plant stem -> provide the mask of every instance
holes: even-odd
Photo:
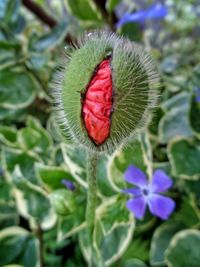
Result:
[[[37,224],[37,236],[39,243],[39,257],[40,267],[45,267],[44,262],[44,258],[43,243],[43,232],[41,227],[40,224]]]
[[[31,0],[22,0],[22,4],[30,11],[41,21],[47,25],[51,28],[54,28],[58,23],[55,19],[48,14],[42,7],[33,1]],[[74,41],[70,34],[67,34],[66,38],[65,36],[65,41],[70,44],[73,44]]]
[[[88,230],[88,237],[89,243],[91,247],[91,263],[90,267],[92,267],[93,263],[93,251],[94,253],[93,244],[93,236],[95,219],[96,199],[97,199],[96,194],[96,171],[97,159],[97,155],[96,153],[88,152],[87,169],[88,192],[87,199],[86,219]]]

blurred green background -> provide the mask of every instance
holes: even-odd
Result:
[[[167,0],[163,1],[109,0],[0,0],[0,219],[0,266],[25,267],[87,267],[88,247],[85,237],[85,210],[87,189],[85,152],[64,139],[57,127],[51,105],[53,76],[64,56],[65,50],[69,49],[86,30],[102,29],[116,32],[134,41],[140,42],[152,56],[157,63],[161,78],[160,99],[152,120],[147,131],[125,147],[121,147],[112,155],[103,155],[98,164],[98,203],[95,230],[95,246],[105,266],[120,267],[200,267],[200,48],[200,0]],[[127,186],[123,178],[124,171],[130,164],[134,164],[145,172],[149,161],[156,168],[162,169],[174,180],[174,185],[169,194],[176,202],[176,210],[168,221],[164,222],[147,213],[143,221],[136,221],[126,208],[126,197],[119,192]],[[116,27],[117,22],[126,14],[146,10],[155,2],[167,8],[167,15],[160,19],[148,19],[144,17],[142,21],[126,22],[122,27]],[[76,191],[69,191],[62,183],[63,178],[72,181]]]

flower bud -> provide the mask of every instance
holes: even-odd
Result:
[[[54,208],[57,214],[61,216],[66,216],[72,213],[75,208],[75,204],[74,199],[73,192],[69,191],[65,189],[58,189],[51,193],[50,198],[52,205]]]
[[[105,151],[111,151],[121,144],[132,138],[142,128],[147,124],[151,110],[155,105],[157,95],[158,79],[158,75],[154,65],[151,59],[143,50],[143,48],[133,42],[115,35],[99,31],[91,33],[83,37],[80,41],[77,48],[70,51],[66,61],[61,71],[57,73],[55,96],[55,104],[58,116],[58,121],[65,133],[74,141],[78,144],[82,145],[91,150],[100,152]]]

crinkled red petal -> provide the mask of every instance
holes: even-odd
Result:
[[[83,118],[86,129],[89,136],[94,143],[98,145],[103,144],[109,136],[110,132],[111,117],[112,103],[112,81],[110,63],[109,58],[101,62],[97,69],[88,86],[85,97],[83,101],[83,106],[82,110],[83,114]]]

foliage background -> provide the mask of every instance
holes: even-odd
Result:
[[[37,8],[33,10],[32,2],[24,0],[0,0],[0,161],[0,266],[16,266],[33,267],[38,266],[61,267],[87,266],[88,247],[85,238],[85,210],[87,186],[86,179],[86,164],[84,151],[65,142],[55,123],[55,119],[51,111],[51,89],[52,77],[63,56],[63,47],[68,48],[84,31],[99,28],[116,30],[115,23],[124,13],[148,7],[153,1],[110,0],[104,1],[80,0],[72,1],[40,0],[34,1]],[[126,36],[132,40],[142,43],[158,63],[158,67],[161,74],[161,96],[152,121],[146,132],[125,148],[121,147],[112,155],[102,156],[98,166],[98,201],[95,240],[96,251],[106,266],[133,267],[157,266],[180,267],[199,267],[200,256],[200,104],[198,100],[200,81],[200,45],[199,41],[200,27],[200,2],[196,0],[166,0],[161,2],[167,6],[169,13],[163,21],[149,21],[142,25],[135,23],[128,23],[118,30],[118,34]],[[146,172],[149,164],[153,164],[154,169],[159,168],[165,170],[174,181],[174,186],[169,194],[176,202],[176,210],[168,221],[164,222],[147,214],[143,221],[135,221],[132,215],[125,209],[126,197],[119,192],[127,186],[123,178],[124,170],[132,163]],[[73,193],[60,183],[63,178],[73,181],[76,189]]]

